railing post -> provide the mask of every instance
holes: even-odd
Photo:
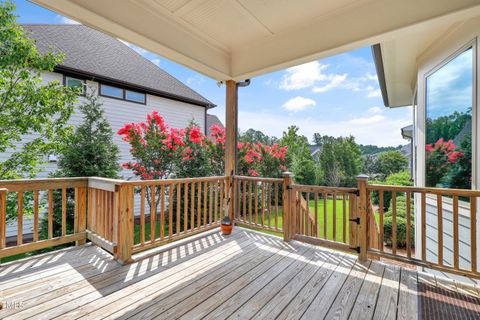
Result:
[[[357,187],[359,191],[359,210],[360,226],[358,236],[358,241],[360,249],[359,254],[359,261],[367,261],[368,239],[368,202],[367,204],[368,194],[367,188],[368,182],[368,176],[362,174],[357,176]]]
[[[292,217],[291,192],[290,188],[293,182],[293,174],[289,172],[283,172],[283,182],[282,203],[283,229],[284,241],[290,241],[293,236],[293,231],[292,233],[293,227],[291,221],[293,220]]]
[[[75,216],[76,224],[75,233],[86,233],[87,223],[87,187],[79,187],[75,189]],[[76,246],[85,244],[86,240],[86,234],[84,239],[76,241]]]
[[[131,262],[132,249],[133,245],[134,231],[133,219],[134,197],[133,186],[121,184],[116,188],[115,195],[116,193],[115,199],[117,203],[116,207],[118,216],[114,223],[118,223],[118,249],[116,257],[121,263],[125,264]]]
[[[7,189],[1,188],[0,189],[0,249],[2,249],[6,247],[6,216],[7,196]]]

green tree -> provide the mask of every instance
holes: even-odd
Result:
[[[62,85],[59,81],[42,84],[41,78],[42,72],[51,71],[62,61],[62,55],[50,53],[42,54],[38,51],[33,40],[28,37],[24,30],[17,22],[14,14],[15,6],[9,1],[0,4],[0,110],[2,110],[0,118],[0,152],[4,153],[8,150],[14,150],[7,160],[0,162],[0,179],[7,179],[18,178],[22,176],[35,176],[39,166],[45,159],[45,155],[58,152],[63,138],[71,132],[67,122],[72,114],[77,95],[75,91]],[[35,138],[19,147],[22,143],[22,136],[32,134]]]
[[[315,174],[315,164],[310,153],[308,139],[304,136],[298,134],[299,128],[295,126],[290,126],[283,134],[279,142],[280,146],[288,146],[288,152],[286,155],[286,165],[288,169],[294,173],[296,182],[302,184],[314,184],[316,179]]]
[[[398,150],[383,152],[378,155],[377,162],[377,167],[378,173],[382,176],[380,177],[385,177],[391,174],[395,173],[400,172],[406,169],[408,164],[408,158]]]
[[[119,151],[118,146],[114,143],[112,138],[114,134],[104,114],[102,104],[99,100],[96,92],[93,91],[86,95],[86,102],[78,106],[83,116],[83,122],[75,129],[75,133],[66,141],[65,146],[61,149],[58,165],[58,170],[54,176],[67,177],[80,177],[97,176],[111,178],[117,178],[120,167],[118,163],[119,159]]]
[[[96,176],[110,178],[118,178],[118,174],[120,167],[118,163],[119,159],[119,151],[118,146],[114,143],[112,138],[114,134],[107,120],[104,115],[104,111],[96,93],[92,91],[86,97],[86,101],[78,107],[83,116],[83,121],[75,130],[74,134],[67,138],[59,154],[58,170],[52,175],[56,177],[81,177]],[[60,189],[53,192],[53,224],[54,236],[61,236],[62,214],[62,193]],[[74,207],[75,205],[73,189],[66,189],[67,203],[67,228],[67,234],[72,233],[74,225]],[[42,238],[47,238],[48,228],[48,219],[43,219],[41,226],[41,234]]]
[[[240,134],[239,138],[239,142],[255,144],[253,143],[260,143],[265,144],[270,146],[278,142],[278,139],[274,136],[269,136],[258,130],[256,130],[251,128],[246,131]]]

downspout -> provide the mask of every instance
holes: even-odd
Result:
[[[238,150],[237,146],[238,142],[238,138],[239,134],[238,129],[238,90],[241,87],[246,87],[250,85],[251,81],[250,79],[246,79],[246,80],[239,82],[236,83],[236,112],[235,121],[236,121],[235,125],[237,130],[235,140],[235,173],[239,172],[238,171],[238,163],[237,158]]]

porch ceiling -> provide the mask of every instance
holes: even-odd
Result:
[[[43,6],[90,26],[144,48],[218,80],[240,80],[360,47],[391,40],[413,31],[452,17],[464,14],[465,10],[480,6],[478,0],[332,0],[304,0],[300,1],[276,0],[106,0],[99,1],[82,0],[32,0]]]

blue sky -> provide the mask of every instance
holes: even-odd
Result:
[[[401,138],[400,127],[411,124],[412,120],[411,108],[388,109],[383,106],[370,48],[366,47],[317,61],[253,78],[250,87],[239,89],[239,126],[242,131],[252,128],[280,137],[289,125],[298,125],[301,133],[311,139],[315,132],[336,136],[354,134],[358,143],[385,146],[408,143]],[[135,50],[219,106],[209,112],[218,115],[223,122],[225,111],[225,87],[218,87],[216,81],[164,58],[131,45]],[[26,1],[15,1],[19,23],[74,23],[76,22]]]

